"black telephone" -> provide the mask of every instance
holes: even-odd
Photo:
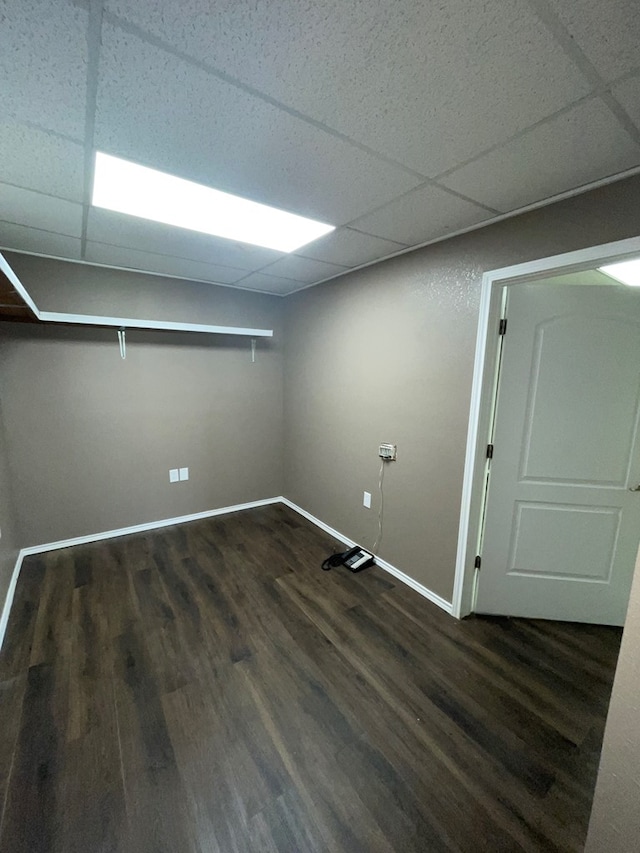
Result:
[[[326,571],[337,566],[344,565],[354,573],[368,567],[374,563],[374,559],[373,555],[361,548],[357,546],[343,553],[334,554],[325,560],[322,565],[322,569]]]

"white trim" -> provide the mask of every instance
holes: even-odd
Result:
[[[472,225],[423,242],[418,244],[407,246],[397,251],[368,262],[353,267],[311,284],[304,284],[296,290],[284,295],[285,297],[333,280],[349,273],[355,272],[385,261],[391,260],[411,252],[421,249],[477,231],[513,218],[581,195],[610,185],[640,174],[640,165],[588,183],[574,189],[560,193],[502,214],[496,215]],[[343,226],[357,231],[357,220],[351,223],[347,223]]]
[[[491,302],[491,286],[487,284],[488,279],[485,273],[482,283],[471,398],[461,503],[456,564],[452,602],[452,612],[458,619],[471,612],[471,600],[463,606],[463,600],[465,577],[465,569],[470,536],[470,517],[472,502],[474,495],[474,476],[476,469],[476,450],[478,443],[486,351]]]
[[[23,556],[38,554],[82,544],[86,544],[140,532],[144,532],[165,527],[194,521],[277,503],[282,499],[279,497],[269,498],[186,515],[178,517],[168,518],[118,529],[61,540],[23,548],[21,552]]]
[[[273,330],[257,329],[238,327],[199,324],[164,321],[151,321],[136,319],[42,311],[38,311],[38,319],[46,322],[65,323],[113,327],[131,329],[148,329],[223,334],[257,337],[273,337]]]
[[[280,501],[287,506],[292,509],[331,536],[341,542],[350,547],[355,547],[358,543],[338,531],[311,514],[285,497],[281,497]]]
[[[45,322],[73,324],[134,329],[147,329],[235,335],[255,337],[273,337],[273,330],[238,327],[138,319],[44,311],[39,309],[26,289],[1,253],[0,254],[0,268],[8,278],[30,308],[38,320]]]
[[[405,254],[474,232],[524,214],[538,210],[546,207],[613,184],[640,174],[640,165],[588,183],[574,189],[563,192],[505,213],[498,214],[472,225],[414,245],[410,245],[371,261],[351,267],[326,278],[310,284],[301,283],[300,287],[286,294],[243,287],[241,282],[253,272],[247,270],[245,276],[232,284],[141,269],[95,262],[24,250],[6,246],[0,248],[3,251],[79,264],[124,271],[140,274],[238,289],[259,294],[284,298],[385,261],[392,260]],[[342,226],[358,231],[356,219],[352,224],[346,223]],[[294,252],[295,256],[313,259],[302,252]],[[97,240],[102,245],[123,248]],[[154,252],[150,252],[161,257],[173,257]],[[256,272],[261,272],[271,264],[267,265]]]
[[[37,252],[0,245],[0,252],[6,252],[47,259],[73,264],[133,273],[141,275],[182,281],[188,284],[192,283],[210,285],[217,287],[236,289],[258,294],[283,298],[286,294],[246,287],[242,287],[240,282],[252,274],[250,270],[235,268],[243,274],[242,278],[231,284],[213,280],[148,270],[120,265],[109,264],[74,258],[70,258],[48,253]],[[118,249],[128,248],[98,241],[91,241],[100,245]],[[162,258],[176,258],[175,256],[154,252],[147,252]],[[45,233],[56,234],[57,232],[46,231]],[[192,260],[194,259],[177,258],[181,260]]]
[[[29,307],[34,314],[38,317],[39,313],[37,306],[15,273],[2,254],[0,252],[0,269],[5,275]]]
[[[24,557],[24,550],[20,550],[18,554],[4,602],[0,616],[0,651],[3,644],[10,613],[21,568]]]
[[[25,557],[74,546],[162,528],[278,503],[284,504],[336,539],[351,547],[356,546],[355,542],[301,508],[283,496],[269,498],[220,508],[131,526],[22,548],[18,555],[0,616],[0,650],[3,643],[20,571]],[[452,610],[451,604],[386,561],[376,557],[376,563],[385,571],[389,573],[450,614]]]
[[[640,252],[640,236],[584,248],[494,270],[485,273],[485,277],[492,282],[516,279],[529,280],[543,273],[549,273],[553,275],[559,275],[598,267],[602,261],[612,262],[636,255]]]
[[[0,651],[2,647],[15,592],[23,560],[27,556],[38,554],[82,544],[87,544],[139,532],[144,532],[169,526],[175,525],[277,503],[282,502],[281,496],[244,503],[177,517],[160,520],[73,538],[22,548],[18,555],[0,617]]]
[[[375,559],[376,565],[416,591],[421,595],[452,616],[452,604],[441,597],[396,567],[376,555]],[[334,538],[350,547],[354,547],[357,543],[311,514],[286,498],[281,497],[280,501],[284,504],[298,513]]]
[[[453,615],[452,603],[446,600],[423,585],[391,564],[379,557],[376,557],[376,564],[399,580],[413,589],[446,612],[450,615]]]
[[[528,281],[546,274],[553,276],[596,268],[604,262],[614,262],[640,253],[640,236],[523,263],[487,272],[483,275],[467,440],[452,609],[453,615],[460,619],[473,611],[474,581],[475,572],[473,566],[479,531],[481,497],[484,479],[483,474],[486,463],[484,448],[488,434],[487,414],[491,406],[492,380],[497,348],[487,346],[489,327],[497,325],[500,309],[499,294],[504,284]]]

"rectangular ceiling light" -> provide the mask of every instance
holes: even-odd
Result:
[[[600,271],[626,285],[631,286],[640,287],[640,258],[627,261],[621,262],[605,266],[599,268]]]
[[[97,151],[96,156],[92,202],[94,206],[174,226],[284,252],[291,252],[332,231],[335,227],[186,180]]]

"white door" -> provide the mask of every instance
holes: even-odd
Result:
[[[640,491],[632,491],[640,482],[640,291],[622,286],[557,286],[541,284],[520,284],[509,287],[507,319],[497,403],[476,606],[476,612],[619,625],[624,623],[640,529]]]

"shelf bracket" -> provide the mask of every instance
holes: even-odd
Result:
[[[117,331],[120,350],[120,355],[123,360],[127,359],[126,358],[126,329],[123,327]]]

